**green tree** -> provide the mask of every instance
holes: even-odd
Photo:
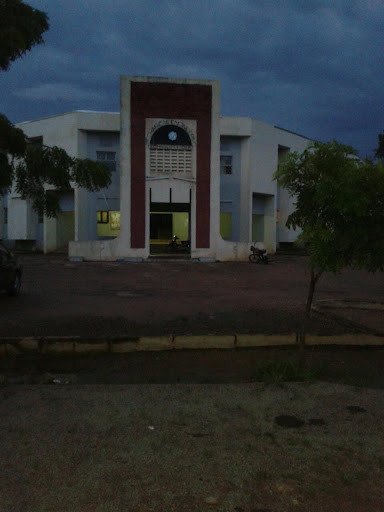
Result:
[[[295,210],[288,218],[286,225],[290,228],[300,228],[301,232],[297,240],[307,248],[310,271],[310,282],[303,324],[299,342],[304,346],[305,340],[306,323],[309,317],[316,284],[324,271],[339,272],[345,267],[361,268],[374,272],[384,268],[384,165],[380,162],[375,164],[370,160],[363,161],[357,157],[357,152],[352,148],[333,141],[328,143],[313,143],[302,153],[291,153],[282,161],[274,175],[274,179],[295,198]]]
[[[375,157],[378,159],[384,159],[384,130],[383,133],[378,135],[378,146],[375,151]]]
[[[43,42],[42,34],[49,29],[48,17],[46,13],[33,8],[19,0],[0,0],[0,69],[5,70],[9,68],[11,62],[22,56],[35,45]]]
[[[56,147],[37,146],[30,143],[24,133],[10,122],[5,115],[0,114],[0,196],[6,194],[13,184],[22,198],[30,200],[34,209],[49,216],[56,216],[60,210],[59,205],[59,193],[71,189],[72,184],[93,191],[109,186],[111,179],[110,170],[102,164],[88,159],[71,158],[63,149]],[[47,14],[31,7],[20,0],[0,0],[0,69],[6,71],[14,60],[22,56],[35,45],[44,42],[42,35],[49,27]],[[45,193],[46,186],[55,187],[55,192]]]

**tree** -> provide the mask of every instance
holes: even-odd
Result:
[[[33,8],[26,4],[20,0],[0,0],[0,69],[5,70],[9,68],[11,62],[22,56],[34,46],[43,42],[42,34],[49,29],[48,17],[46,13]]]
[[[91,191],[96,191],[109,185],[111,181],[111,174],[109,169],[100,163],[85,159],[72,158],[62,148],[31,144],[21,129],[17,128],[9,121],[5,115],[0,114],[0,196],[5,195],[13,185],[22,198],[30,201],[35,210],[48,216],[56,216],[60,210],[59,203],[59,193],[70,189],[73,184]],[[43,42],[42,34],[49,28],[47,14],[31,7],[20,0],[0,0],[0,69],[5,70],[9,69],[10,63],[23,55],[35,45]],[[45,193],[46,186],[55,187],[55,192]]]
[[[383,133],[378,135],[378,146],[376,150],[375,151],[375,157],[378,159],[384,159],[384,130]]]
[[[357,152],[352,148],[333,141],[328,143],[312,143],[301,155],[296,152],[288,154],[274,174],[274,178],[280,186],[288,190],[290,196],[295,198],[295,210],[288,218],[286,225],[290,228],[302,228],[298,241],[304,244],[308,252],[310,272],[310,282],[302,330],[299,337],[300,344],[304,346],[306,323],[309,317],[316,284],[324,271],[339,272],[345,267],[361,268],[374,272],[384,268],[384,165],[380,162],[375,164],[370,160],[363,161],[357,157]]]
[[[0,148],[4,148],[0,155],[0,196],[6,194],[13,185],[22,198],[30,201],[36,211],[49,217],[56,217],[60,210],[59,203],[59,194],[71,189],[73,183],[90,191],[96,191],[108,186],[111,181],[111,173],[109,169],[99,162],[95,162],[89,159],[82,159],[70,157],[62,148],[36,145],[30,143],[21,129],[15,128],[4,115],[0,114]],[[47,187],[51,189],[49,193],[45,193]]]

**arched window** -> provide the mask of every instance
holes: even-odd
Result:
[[[192,174],[192,144],[190,136],[184,129],[179,126],[170,124],[164,125],[157,129],[152,135],[150,142],[150,172],[153,176],[159,173]]]

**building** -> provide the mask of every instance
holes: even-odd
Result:
[[[305,137],[250,118],[220,117],[220,84],[216,81],[121,76],[120,85],[121,107],[119,113],[77,111],[18,124],[33,142],[62,147],[72,156],[100,160],[112,170],[112,182],[109,188],[96,193],[77,188],[60,196],[61,212],[57,219],[39,217],[30,206],[13,192],[3,199],[2,238],[15,243],[33,245],[47,253],[68,246],[69,256],[89,260],[145,259],[166,249],[172,234],[190,242],[190,257],[205,260],[243,260],[248,258],[250,242],[262,242],[269,252],[274,252],[279,244],[293,242],[297,234],[285,227],[287,217],[294,207],[285,189],[281,191],[272,177],[282,156],[290,151],[303,151],[311,141]]]

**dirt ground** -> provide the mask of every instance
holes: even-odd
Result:
[[[384,508],[384,434],[383,423],[384,391],[328,383],[271,385],[250,383],[246,384],[145,384],[125,386],[83,385],[49,386],[45,385],[7,386],[0,390],[0,511],[5,512],[213,512],[382,512]]]
[[[260,368],[298,359],[295,347],[258,349],[171,351],[156,353],[109,354],[97,357],[73,357],[23,356],[0,359],[0,512],[195,512],[382,512],[384,508],[384,347],[309,347],[306,362],[315,375],[315,383],[259,383]],[[221,333],[292,333],[298,327],[307,291],[308,274],[304,257],[278,256],[270,266],[235,263],[154,262],[142,263],[70,263],[63,256],[23,256],[24,271],[22,295],[14,300],[0,294],[0,336],[63,335],[98,336]],[[384,276],[349,271],[338,276],[324,275],[318,286],[316,300],[383,301]],[[320,334],[383,330],[381,313],[355,310],[313,315],[308,331]],[[45,385],[54,379],[58,385]]]
[[[0,294],[0,336],[78,335],[82,336],[139,335],[230,333],[291,333],[296,331],[306,298],[309,277],[305,257],[277,255],[273,264],[262,266],[246,263],[199,263],[188,261],[154,261],[139,263],[109,262],[93,262],[71,263],[63,256],[25,255],[21,257],[24,267],[22,294],[16,299],[10,299],[4,294]],[[384,273],[374,275],[356,271],[346,271],[339,275],[326,274],[319,280],[315,300],[331,299],[365,301],[383,301]],[[308,332],[315,334],[333,334],[355,331],[354,327],[342,325],[329,316],[325,317],[314,313]],[[377,313],[375,327],[384,331],[384,323]]]

